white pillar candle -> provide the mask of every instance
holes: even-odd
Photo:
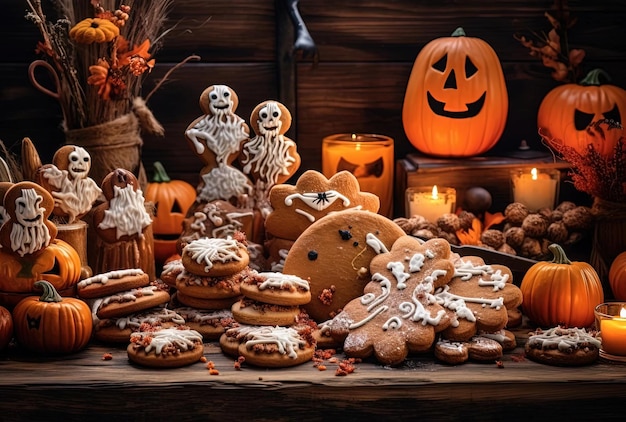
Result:
[[[435,184],[432,188],[421,187],[411,187],[406,190],[406,212],[408,218],[418,214],[434,224],[443,214],[454,212],[456,200],[456,193],[455,189],[447,187],[438,188]]]
[[[558,193],[558,185],[560,174],[559,170],[539,170],[535,167],[530,170],[521,170],[513,171],[511,175],[511,179],[513,194],[513,201],[524,204],[529,210],[533,212],[543,208],[554,208]]]

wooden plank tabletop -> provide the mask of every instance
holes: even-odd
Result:
[[[401,367],[386,367],[371,361],[358,363],[354,372],[346,376],[335,376],[336,363],[326,362],[327,371],[315,369],[312,362],[291,368],[279,369],[255,368],[244,364],[240,370],[235,369],[234,359],[223,354],[216,343],[205,343],[205,357],[214,363],[219,375],[210,375],[206,364],[201,362],[182,368],[160,370],[141,367],[129,363],[124,347],[95,344],[76,354],[54,358],[37,356],[13,348],[0,356],[0,420],[50,420],[61,417],[65,420],[106,419],[112,416],[131,417],[135,420],[197,420],[199,416],[224,420],[236,417],[258,420],[329,420],[339,416],[343,420],[354,420],[373,416],[398,420],[422,418],[477,420],[500,420],[505,412],[513,412],[516,420],[524,415],[540,420],[558,416],[589,417],[593,420],[610,420],[620,414],[626,394],[626,365],[602,361],[584,367],[564,368],[539,364],[523,358],[523,344],[527,330],[517,330],[518,348],[505,354],[500,368],[494,363],[470,363],[454,366],[439,363],[430,355],[410,357]],[[112,360],[103,360],[104,353],[112,353]],[[346,357],[338,353],[339,360]]]

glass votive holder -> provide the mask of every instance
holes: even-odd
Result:
[[[456,202],[456,189],[449,187],[438,187],[435,185],[424,187],[410,187],[406,189],[405,200],[405,215],[409,218],[415,215],[420,215],[430,222],[436,223],[437,219],[444,214],[455,212]]]
[[[560,182],[560,171],[556,169],[523,168],[510,171],[511,187],[513,202],[518,202],[523,204],[532,212],[545,208],[554,209],[558,198]]]
[[[626,362],[626,302],[608,302],[597,305],[594,310],[596,319],[596,329],[598,330],[602,345],[600,351],[600,356],[605,359],[620,362]]]

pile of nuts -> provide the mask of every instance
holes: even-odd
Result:
[[[481,233],[478,246],[496,250],[502,252],[539,260],[552,258],[548,248],[549,244],[556,243],[567,249],[579,242],[590,232],[593,222],[593,216],[589,207],[577,205],[569,201],[563,201],[553,210],[546,208],[531,213],[526,206],[518,202],[509,204],[504,211],[504,222],[498,225],[501,229],[489,228]],[[430,222],[418,215],[408,218],[399,218],[394,221],[407,233],[425,239],[429,239],[437,237],[446,239],[450,244],[459,245],[460,241],[456,234],[460,230],[470,230],[475,215],[467,211],[461,211],[458,215],[453,213],[445,214],[438,218],[436,222]]]

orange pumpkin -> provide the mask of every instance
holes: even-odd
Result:
[[[616,86],[601,83],[601,77],[607,74],[599,69],[595,69],[588,73],[586,77],[578,84],[571,83],[559,86],[551,90],[544,98],[540,105],[537,120],[537,124],[542,135],[551,142],[556,142],[572,147],[582,154],[586,153],[588,144],[593,144],[595,148],[600,154],[605,156],[612,154],[616,143],[619,138],[614,131],[606,139],[600,136],[593,136],[586,129],[591,123],[605,119],[609,119],[619,122],[626,122],[626,91]]]
[[[34,291],[34,283],[38,280],[43,279],[49,281],[57,289],[62,290],[73,288],[79,280],[81,275],[81,261],[78,252],[68,243],[60,239],[53,239],[48,246],[35,256],[27,255],[23,257],[0,250],[0,291],[5,292],[23,293]]]
[[[145,193],[145,199],[154,203],[155,209],[152,225],[154,240],[154,254],[157,262],[163,263],[167,258],[176,253],[176,241],[182,232],[184,219],[188,210],[195,201],[196,197],[196,189],[190,184],[182,180],[171,180],[160,162],[154,162],[154,168],[155,172],[151,183],[148,184]]]
[[[622,252],[615,258],[611,264],[609,272],[609,282],[614,298],[621,301],[626,301],[626,252]]]
[[[466,157],[480,154],[492,148],[498,141],[505,127],[508,111],[508,95],[503,72],[498,56],[488,43],[478,38],[466,37],[462,28],[458,28],[450,37],[438,38],[425,45],[416,58],[407,86],[403,105],[402,118],[405,132],[412,145],[425,154],[450,157]]]
[[[522,310],[532,323],[542,327],[551,327],[559,325],[570,327],[589,327],[595,322],[594,308],[605,300],[601,282],[597,273],[591,265],[585,262],[570,261],[561,247],[553,243],[549,248],[555,258],[551,261],[541,261],[535,264],[528,270],[521,283],[520,287],[523,297]]]
[[[83,349],[90,340],[93,328],[93,322],[90,307],[80,299],[69,297],[62,298],[51,284],[45,280],[35,281],[35,286],[44,289],[41,296],[29,296],[18,303],[13,310],[13,317],[15,328],[15,336],[19,345],[29,350],[40,353],[60,354],[77,352]]]
[[[13,337],[14,329],[13,321],[12,316],[10,312],[6,307],[0,306],[0,352],[6,349]]]

